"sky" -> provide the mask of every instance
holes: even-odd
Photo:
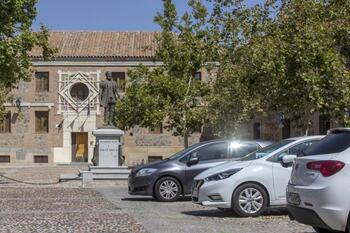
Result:
[[[54,31],[71,30],[115,31],[155,31],[159,30],[159,26],[152,21],[157,11],[162,11],[162,0],[38,0],[38,13],[36,21],[34,23],[33,28],[37,30],[42,23],[49,27],[49,29]],[[177,7],[178,12],[182,13],[188,10],[187,0],[173,0]],[[263,0],[247,0],[248,5],[261,2]]]

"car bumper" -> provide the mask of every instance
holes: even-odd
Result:
[[[310,225],[310,226],[322,228],[330,230],[332,230],[321,218],[317,213],[310,209],[307,209],[291,205],[288,204],[287,207],[290,214],[290,216],[291,220],[295,220],[306,225]]]
[[[231,208],[231,200],[232,192],[228,192],[227,189],[227,185],[223,184],[223,182],[221,181],[214,181],[212,182],[203,182],[203,183],[200,187],[196,187],[196,185],[194,187],[192,191],[192,202],[198,204],[205,206],[221,208]],[[195,181],[196,184],[198,181]]]
[[[153,181],[150,176],[141,177],[137,177],[130,175],[128,178],[128,193],[131,195],[143,195],[152,196],[153,194]]]
[[[344,202],[340,202],[334,198],[330,198],[333,191],[335,190],[331,187],[323,187],[301,186],[296,186],[289,184],[287,190],[287,197],[291,193],[295,193],[299,195],[300,199],[300,204],[292,203],[287,198],[288,204],[288,208],[291,214],[291,218],[297,220],[297,221],[307,225],[328,229],[335,231],[344,231],[347,227],[348,211],[347,206]]]

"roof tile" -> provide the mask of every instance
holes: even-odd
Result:
[[[57,58],[62,57],[120,57],[141,58],[154,57],[157,45],[156,38],[158,32],[108,32],[86,31],[63,31],[61,32],[50,32],[49,42],[50,46],[58,49],[58,52],[53,56]],[[42,49],[35,47],[30,53],[30,57],[42,57]]]

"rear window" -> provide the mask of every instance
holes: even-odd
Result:
[[[305,152],[305,156],[317,155],[326,154],[339,153],[349,148],[350,144],[350,133],[345,132],[336,132],[338,133],[333,133],[328,135],[320,141],[306,150]]]

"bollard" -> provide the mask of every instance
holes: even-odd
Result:
[[[84,188],[86,184],[87,185],[93,183],[93,173],[90,171],[81,171],[80,174],[81,172],[82,180],[82,184]]]

